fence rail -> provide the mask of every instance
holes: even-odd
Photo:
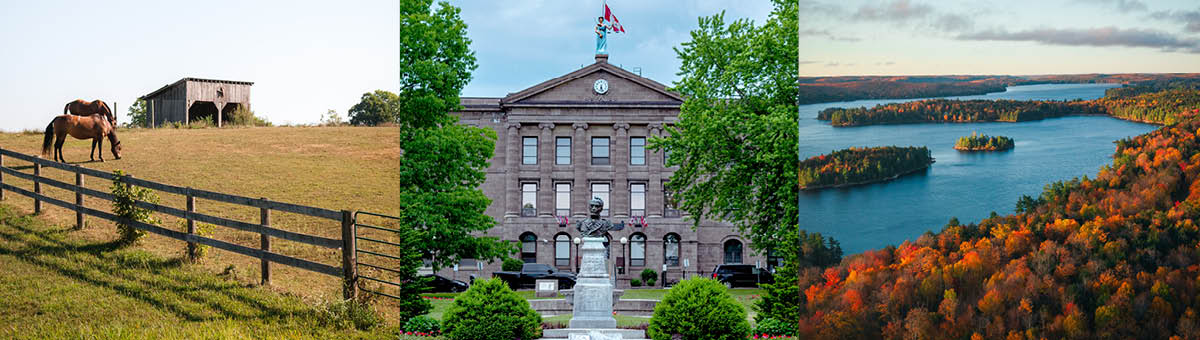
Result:
[[[348,210],[337,211],[269,200],[264,198],[252,198],[192,188],[171,185],[135,178],[131,175],[121,176],[118,181],[129,185],[186,196],[187,210],[141,201],[134,202],[137,207],[187,220],[187,233],[120,217],[112,213],[83,206],[83,195],[111,201],[115,198],[112,194],[83,186],[85,175],[110,181],[117,179],[116,175],[93,169],[48,160],[0,148],[0,201],[5,198],[5,190],[34,199],[34,213],[41,213],[43,202],[76,212],[77,229],[84,226],[83,214],[132,226],[137,229],[175,239],[188,242],[188,256],[196,256],[196,243],[260,259],[263,284],[270,284],[270,263],[276,263],[333,276],[341,276],[344,280],[344,297],[353,299],[357,294],[356,246],[354,229],[356,212]],[[300,214],[340,222],[343,238],[337,239],[294,232],[271,227],[269,222],[271,210]],[[338,267],[272,252],[270,246],[270,237],[326,248],[342,249],[342,267]],[[260,223],[255,224],[195,212],[195,198],[258,208],[260,212]],[[194,225],[196,221],[243,231],[260,234],[260,248],[254,248],[196,235]],[[42,167],[60,169],[75,175],[75,185],[42,176]],[[42,184],[72,192],[75,196],[75,203],[43,195]],[[7,157],[33,163],[33,175],[4,165]],[[34,182],[33,191],[4,182],[6,175]]]

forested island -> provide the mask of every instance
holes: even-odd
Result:
[[[989,136],[972,132],[972,135],[959,138],[955,144],[954,149],[962,151],[999,151],[1014,149],[1014,142],[1011,138],[1004,136]]]
[[[927,147],[906,147],[888,146],[883,147],[857,148],[853,147],[814,157],[800,162],[799,183],[801,189],[810,190],[857,185],[889,180],[910,173],[927,168],[934,161]]]
[[[934,99],[879,105],[872,108],[831,108],[820,111],[816,119],[830,121],[831,126],[842,127],[884,124],[982,122],[1018,122],[1074,115],[1101,114],[1123,119],[1156,124],[1172,124],[1178,121],[1178,114],[1200,110],[1200,80],[1172,80],[1168,81],[1153,81],[1142,84],[1107,90],[1103,97],[1095,100],[1048,101],[1044,100],[1019,101],[1013,100],[966,100]]]
[[[1112,163],[1101,168],[1096,176],[1048,184],[1040,195],[1021,197],[1013,215],[994,215],[979,222],[964,225],[953,219],[936,233],[930,231],[912,241],[847,257],[838,266],[810,268],[800,274],[799,339],[881,339],[900,334],[922,339],[1193,339],[1200,335],[1200,188],[1200,119],[1195,108],[1179,107],[1182,102],[1151,101],[1138,112],[1159,112],[1176,123],[1143,135],[1118,141]]]

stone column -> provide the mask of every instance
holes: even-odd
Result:
[[[507,123],[505,152],[506,158],[506,176],[505,195],[504,200],[506,201],[504,218],[520,217],[520,186],[519,179],[520,145],[520,123]]]
[[[607,272],[603,237],[584,237],[581,252],[583,257],[577,283],[573,290],[573,316],[569,323],[569,328],[576,329],[616,329],[616,321],[613,317],[613,287]]]
[[[646,153],[647,161],[647,166],[649,170],[649,182],[647,183],[646,204],[646,213],[647,217],[662,217],[664,214],[664,203],[665,201],[662,181],[666,180],[663,175],[663,170],[662,153],[659,151],[650,151],[648,148]],[[660,136],[662,132],[662,124],[658,123],[648,124],[648,144],[650,138]]]
[[[590,198],[590,190],[587,180],[587,170],[590,165],[590,140],[587,133],[588,123],[574,123],[572,126],[574,130],[574,137],[572,141],[572,168],[574,172],[574,180],[572,184],[571,205],[572,217],[576,219],[585,218],[588,212],[587,203]]]
[[[627,219],[630,213],[629,209],[630,191],[628,180],[629,155],[629,136],[628,134],[629,124],[623,123],[618,123],[613,125],[615,135],[610,144],[610,151],[613,164],[614,174],[610,197],[612,202],[606,202],[611,208],[610,214],[618,221]]]
[[[555,161],[555,152],[553,130],[555,124],[551,123],[541,123],[537,126],[541,129],[539,139],[538,161],[539,167],[539,189],[537,194],[538,210],[538,216],[543,217],[552,217],[555,211],[554,200],[554,189],[551,176],[552,171],[552,167]]]

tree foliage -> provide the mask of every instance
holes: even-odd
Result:
[[[430,113],[443,113],[458,110],[461,91],[471,79],[471,72],[477,67],[475,57],[469,46],[471,41],[467,36],[467,25],[460,17],[461,10],[444,1],[439,2],[437,11],[432,11],[433,0],[405,0],[400,2],[400,88],[395,110],[397,120],[402,126],[427,127],[451,122],[449,116]]]
[[[960,137],[956,142],[954,148],[958,150],[971,151],[998,151],[1012,149],[1015,144],[1011,138],[1004,136],[988,136],[974,132],[969,136]]]
[[[831,108],[823,110],[818,113],[817,119],[830,121],[833,126],[839,127],[881,124],[968,122],[990,122],[995,121],[1010,122],[1029,121],[1078,114],[1102,114],[1106,112],[1105,108],[1097,102],[1088,100],[1057,101],[1049,100],[1022,101],[1012,100],[976,100],[931,99],[917,101],[879,105],[872,108]]]
[[[145,100],[138,98],[133,104],[128,107],[128,115],[130,118],[129,122],[124,125],[127,127],[148,127],[149,119],[149,114],[146,102]]]
[[[680,166],[668,183],[682,203],[680,208],[692,214],[698,224],[701,217],[731,221],[752,240],[752,245],[759,250],[777,246],[785,233],[793,232],[798,215],[798,190],[794,183],[797,155],[797,63],[797,3],[790,1],[776,0],[774,9],[765,25],[757,26],[750,20],[742,18],[727,24],[723,13],[699,19],[699,29],[691,31],[691,40],[674,49],[682,63],[679,80],[673,88],[687,98],[682,105],[678,124],[667,128],[668,137],[651,139],[651,148],[668,151],[667,166]]]
[[[351,125],[362,125],[373,126],[385,123],[394,123],[398,120],[399,97],[394,93],[383,90],[378,90],[363,94],[359,102],[347,110]]]

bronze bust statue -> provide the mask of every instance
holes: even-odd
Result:
[[[603,209],[604,202],[599,197],[594,197],[589,203],[589,217],[577,223],[577,229],[585,237],[603,237],[606,232],[621,230],[624,228],[624,222],[620,222],[615,224],[605,219],[600,219],[600,214]]]

